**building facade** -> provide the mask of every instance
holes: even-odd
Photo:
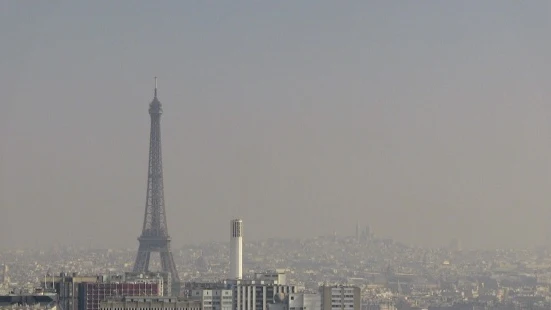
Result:
[[[131,283],[127,282],[121,283],[114,282],[90,283],[83,283],[79,284],[79,310],[98,310],[100,307],[100,303],[110,297],[125,296],[142,296],[155,297],[162,296],[163,289],[161,280],[157,282],[137,282]]]
[[[309,293],[293,293],[289,294],[287,304],[288,302],[288,310],[321,310],[321,306],[322,302],[321,298],[321,294]]]
[[[46,276],[44,280],[44,289],[46,290],[55,291],[59,297],[59,308],[62,310],[78,310],[78,287],[80,283],[97,282],[99,277],[95,276],[78,275],[77,273],[70,274],[61,272],[59,276]]]
[[[292,285],[280,284],[279,281],[285,282],[284,277],[280,275],[274,277],[270,276],[264,277],[258,274],[254,278],[271,279],[269,280],[229,280],[213,283],[207,283],[195,282],[186,284],[186,295],[192,300],[210,301],[210,296],[213,296],[213,304],[203,303],[203,307],[213,306],[212,310],[219,310],[213,307],[229,307],[229,301],[232,301],[231,310],[268,310],[268,305],[280,300],[282,296],[286,296],[292,293],[296,293],[296,287]],[[221,303],[225,300],[225,304],[218,305],[219,299]],[[226,297],[220,299],[218,296]]]
[[[58,298],[57,294],[51,293],[36,292],[32,294],[16,294],[0,295],[0,310],[58,310]]]
[[[361,292],[359,287],[351,286],[320,286],[321,306],[322,310],[361,310]]]
[[[287,280],[286,275],[284,270],[270,270],[272,271],[268,271],[260,273],[255,273],[255,280],[257,281],[261,281],[264,283],[270,283],[274,284],[285,285],[287,284]]]
[[[192,289],[190,293],[189,299],[200,302],[203,310],[232,310],[233,306],[233,291],[230,289]]]
[[[110,298],[101,302],[100,303],[99,310],[202,310],[200,301],[183,299],[176,297],[141,297],[129,296],[127,297]]]
[[[321,295],[314,293],[306,293],[303,292],[299,293],[291,293],[287,295],[281,294],[276,295],[276,298],[274,298],[274,302],[268,304],[268,310],[321,310]]]
[[[162,296],[170,291],[170,285],[165,285],[171,282],[169,273],[133,273],[106,275],[88,276],[82,276],[75,273],[71,274],[62,273],[58,276],[46,276],[43,285],[46,291],[53,291],[57,293],[59,297],[59,308],[62,310],[97,310],[99,306],[99,302],[108,297],[115,296],[129,295],[140,296]]]
[[[126,282],[137,283],[145,281],[150,281],[157,282],[162,279],[162,296],[178,296],[179,294],[179,286],[175,285],[175,284],[172,280],[171,273],[163,272],[148,272],[144,273],[138,272],[125,272],[123,281]],[[172,289],[175,288],[178,290],[173,293]],[[107,282],[106,280],[102,282]]]
[[[234,310],[266,310],[269,304],[274,302],[280,296],[296,292],[296,287],[291,285],[284,285],[269,283],[262,283],[262,281],[245,281],[247,282],[237,284],[232,286],[234,298]]]

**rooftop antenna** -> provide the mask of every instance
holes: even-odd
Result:
[[[157,77],[155,76],[154,78],[155,82],[154,97],[157,98]]]

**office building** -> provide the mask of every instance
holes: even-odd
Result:
[[[63,310],[83,310],[98,309],[99,302],[110,296],[131,295],[137,295],[142,296],[147,295],[162,296],[169,291],[171,282],[170,273],[129,273],[122,274],[89,276],[83,275],[62,273],[58,276],[45,276],[43,286],[46,291],[52,291],[57,293],[59,297],[59,307]]]
[[[63,310],[78,310],[78,286],[80,283],[97,282],[99,277],[93,276],[80,275],[77,273],[70,274],[61,272],[59,276],[45,276],[44,281],[44,290],[53,291],[57,293],[59,297],[59,307]]]
[[[321,310],[321,305],[322,303],[320,294],[310,293],[291,293],[287,298],[288,310]]]
[[[346,310],[361,310],[361,292],[359,287],[351,286],[320,286],[321,302],[321,306],[322,310],[335,310],[339,309]]]
[[[146,281],[150,281],[157,282],[162,279],[162,296],[172,296],[172,288],[178,289],[178,292],[175,292],[174,296],[177,296],[179,293],[179,289],[178,284],[173,283],[171,276],[171,273],[165,272],[144,272],[146,273],[138,272],[125,272],[123,280],[125,282],[136,283]],[[102,282],[107,282],[106,280]]]
[[[202,310],[200,301],[182,299],[177,297],[163,296],[165,297],[145,297],[128,296],[124,297],[112,297],[100,302],[99,310]]]
[[[277,298],[282,294],[286,296],[291,293],[296,293],[296,286],[286,284],[286,274],[282,271],[270,271],[265,273],[257,273],[253,279],[244,279],[240,280],[230,279],[224,281],[207,283],[203,282],[194,282],[186,284],[186,290],[187,294],[190,298],[197,299],[201,291],[216,290],[223,292],[230,290],[233,303],[233,310],[266,310],[268,305],[274,302],[274,298]],[[226,294],[226,301],[230,300]]]
[[[233,304],[233,291],[230,289],[192,289],[189,298],[190,300],[199,301],[203,310],[232,310]]]
[[[124,296],[140,296],[157,297],[162,296],[163,290],[163,284],[161,279],[152,279],[138,282],[111,282],[89,283],[80,283],[79,286],[79,297],[78,295],[79,305],[78,310],[99,310],[101,302],[111,297]]]
[[[228,280],[228,284],[230,284],[233,291],[234,310],[263,310],[267,309],[267,305],[274,302],[274,300],[283,295],[284,296],[296,292],[296,287],[292,285],[284,285],[278,284],[273,281],[250,280],[232,281]]]

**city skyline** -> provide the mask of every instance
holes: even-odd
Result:
[[[228,220],[240,217],[247,225],[247,239],[310,237],[329,234],[354,235],[356,222],[368,224],[378,235],[421,246],[447,245],[452,238],[459,238],[465,247],[519,247],[543,244],[551,233],[546,220],[551,216],[551,168],[549,88],[551,44],[545,38],[550,27],[551,4],[547,2],[478,1],[405,3],[381,1],[343,5],[331,2],[210,4],[167,1],[160,5],[143,1],[78,3],[63,1],[52,3],[11,2],[0,4],[0,35],[7,43],[0,59],[0,92],[4,95],[0,120],[0,207],[5,218],[0,229],[0,248],[79,242],[104,247],[134,247],[142,220],[149,124],[144,111],[151,97],[151,77],[158,76],[166,114],[163,121],[165,195],[174,247],[201,241],[226,241]],[[287,228],[278,230],[274,222]]]

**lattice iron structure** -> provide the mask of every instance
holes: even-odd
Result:
[[[161,140],[161,135],[160,120],[162,112],[162,106],[157,97],[157,78],[155,78],[155,84],[154,97],[149,106],[149,112],[151,120],[148,179],[145,211],[142,234],[139,238],[139,248],[133,270],[133,272],[149,272],[150,256],[152,252],[160,252],[161,267],[162,271],[171,274],[172,281],[179,283],[180,281],[176,268],[170,246],[170,239],[167,226],[164,197]]]

